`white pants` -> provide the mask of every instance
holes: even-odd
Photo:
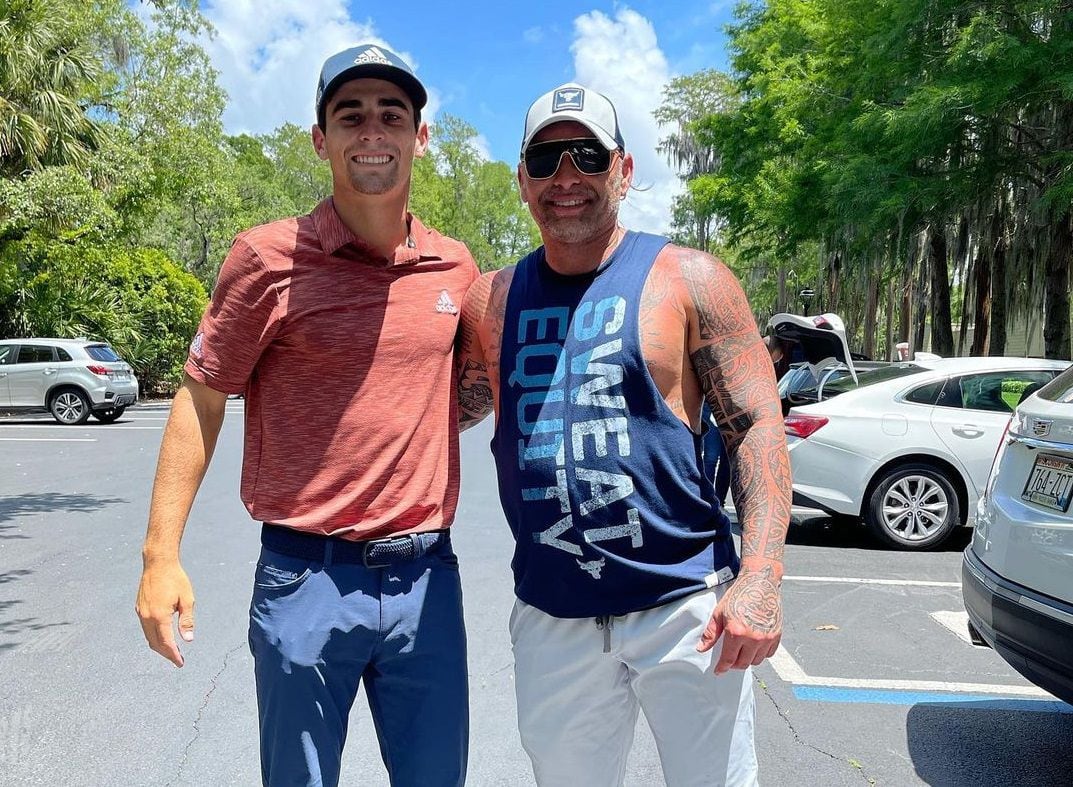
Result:
[[[618,787],[622,785],[639,709],[643,711],[655,738],[666,783],[671,787],[727,785],[746,787],[757,785],[757,763],[754,745],[754,706],[751,670],[732,670],[718,677],[714,672],[722,641],[706,654],[694,648],[727,584],[656,608],[612,618],[609,626],[599,627],[594,619],[565,619],[552,617],[518,600],[509,621],[514,653],[519,728],[523,746],[531,758],[537,783],[543,787]]]

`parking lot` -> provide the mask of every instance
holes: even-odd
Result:
[[[238,499],[242,401],[231,401],[214,464],[193,511],[184,544],[184,565],[194,584],[198,602],[196,641],[185,647],[187,666],[177,671],[145,647],[133,609],[152,474],[168,408],[164,403],[139,404],[113,425],[58,426],[49,416],[0,417],[0,785],[253,785],[258,783],[252,666],[246,643],[246,615],[258,533]],[[968,643],[960,592],[960,560],[969,535],[961,532],[939,552],[905,553],[880,549],[863,529],[798,508],[786,558],[784,643],[776,658],[756,670],[757,742],[764,785],[1069,785],[1073,774],[1073,709],[1028,684],[992,652]],[[511,651],[505,627],[512,601],[509,573],[510,536],[499,509],[485,424],[463,436],[463,490],[454,536],[462,567],[469,636],[472,706],[471,785],[521,785],[533,783],[515,728]],[[353,713],[343,783],[387,784],[362,699]],[[653,741],[642,720],[627,776],[629,785],[662,784]]]

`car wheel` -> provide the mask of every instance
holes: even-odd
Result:
[[[872,532],[884,543],[903,549],[925,549],[933,547],[947,539],[960,520],[960,508],[956,489],[946,473],[936,467],[925,464],[908,464],[891,469],[876,485],[870,497],[865,519]]]
[[[122,416],[126,409],[125,405],[124,407],[111,408],[103,410],[94,411],[92,414],[94,418],[102,423],[108,424],[112,423]]]
[[[90,403],[88,399],[82,392],[75,389],[65,389],[54,394],[50,402],[49,409],[54,418],[63,425],[78,425],[84,423],[90,416]]]

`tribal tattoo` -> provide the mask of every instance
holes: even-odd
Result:
[[[760,338],[745,295],[733,274],[721,263],[707,255],[688,249],[679,249],[680,270],[696,317],[690,340],[690,359],[702,390],[723,435],[732,464],[732,490],[742,528],[742,563],[755,566],[759,562],[777,563],[776,572],[781,576],[781,563],[789,520],[791,497],[791,477],[779,402],[771,359]]]
[[[466,358],[458,380],[460,415],[460,429],[464,429],[478,422],[494,408],[494,402],[486,365]]]
[[[726,614],[742,622],[754,631],[767,634],[780,632],[782,625],[782,612],[779,597],[780,580],[776,576],[772,566],[768,565],[754,571],[743,571],[727,593],[725,608]]]

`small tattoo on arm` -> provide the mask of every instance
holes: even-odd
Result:
[[[463,429],[480,421],[493,410],[493,396],[486,365],[467,359],[459,376],[459,391],[460,425]]]

